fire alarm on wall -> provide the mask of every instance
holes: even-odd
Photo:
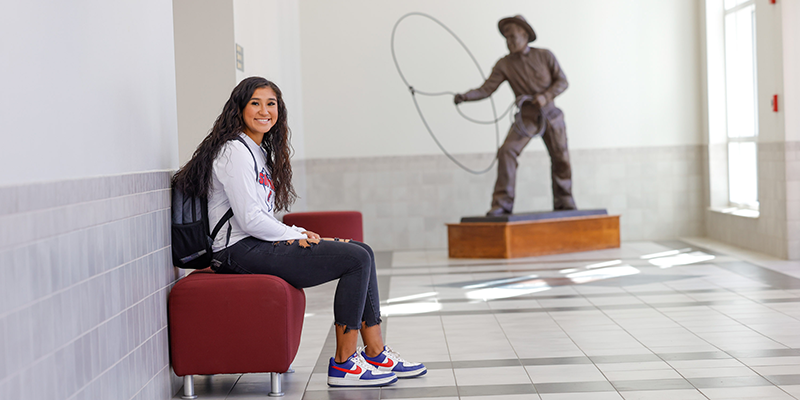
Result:
[[[771,103],[773,111],[774,112],[778,112],[778,95],[776,94],[774,94]]]

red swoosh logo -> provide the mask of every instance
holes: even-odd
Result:
[[[369,361],[370,364],[375,365],[381,367],[390,367],[394,365],[393,359],[387,358],[387,362],[383,363],[373,362],[375,361]]]
[[[359,374],[363,371],[362,370],[360,366],[356,366],[356,369],[354,370],[350,370],[341,368],[334,365],[331,366],[331,367],[338,370],[348,373],[355,374]]]

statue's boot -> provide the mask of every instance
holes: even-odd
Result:
[[[486,215],[487,216],[491,217],[493,216],[497,216],[510,215],[511,213],[512,212],[508,211],[501,207],[494,207],[488,211]]]

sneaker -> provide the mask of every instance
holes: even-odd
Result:
[[[397,382],[397,377],[394,373],[379,371],[366,362],[361,356],[357,350],[353,355],[348,358],[343,364],[336,363],[333,357],[329,360],[328,377],[328,386],[384,386]]]
[[[423,364],[410,362],[403,359],[388,346],[384,346],[384,350],[376,357],[368,357],[365,352],[361,352],[362,357],[370,364],[379,371],[393,372],[399,378],[410,378],[420,376],[427,373],[427,369]]]

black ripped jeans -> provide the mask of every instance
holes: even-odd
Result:
[[[374,253],[368,245],[357,241],[323,240],[316,244],[301,240],[273,242],[263,241],[252,237],[248,237],[214,254],[214,258],[222,262],[221,266],[214,268],[217,273],[262,274],[278,276],[296,288],[308,288],[334,280],[339,279],[334,298],[334,318],[337,325],[344,326],[346,331],[353,329],[360,329],[363,321],[368,327],[381,323],[379,297]]]

